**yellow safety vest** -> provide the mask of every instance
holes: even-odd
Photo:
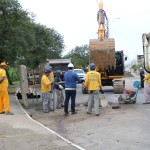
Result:
[[[101,77],[100,73],[99,73],[95,71],[92,71],[88,72],[86,76],[86,80],[84,84],[84,86],[88,87],[88,90],[99,90],[101,86]]]
[[[51,82],[49,78],[45,75],[43,75],[41,81],[41,91],[44,92],[50,92],[51,90]]]
[[[149,84],[150,84],[150,74],[146,74],[144,80],[146,80],[146,83]]]

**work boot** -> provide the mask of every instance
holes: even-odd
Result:
[[[100,114],[96,114],[97,118],[99,115]]]
[[[64,115],[65,117],[69,115],[69,112],[65,112]]]
[[[88,111],[87,114],[92,114],[92,113]]]
[[[6,112],[3,111],[1,112],[0,113],[0,114],[4,114]]]
[[[76,111],[71,113],[73,115],[78,113]]]
[[[6,115],[14,115],[14,113],[10,112],[5,112]]]

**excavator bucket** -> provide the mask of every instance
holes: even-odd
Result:
[[[98,39],[90,39],[89,43],[90,53],[90,63],[94,63],[100,68],[107,68],[105,67],[110,66],[111,69],[112,66],[116,66],[115,49],[115,42],[113,38],[108,38],[110,39],[102,39],[104,40]]]

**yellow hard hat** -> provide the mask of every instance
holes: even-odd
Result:
[[[3,61],[0,65],[1,66],[6,66],[8,65],[4,62]]]

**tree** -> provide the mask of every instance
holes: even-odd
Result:
[[[9,64],[13,64],[14,62],[17,58],[20,51],[22,50],[26,43],[27,43],[25,37],[24,39],[24,34],[27,33],[28,33],[28,24],[29,24],[31,19],[28,16],[28,12],[24,11],[20,5],[17,0],[1,0],[0,5],[0,27],[1,25],[0,32],[0,59],[9,62]]]
[[[32,45],[25,50],[26,51],[25,54],[21,60],[21,62],[25,64],[30,68],[34,69],[38,67],[41,63],[44,63],[47,58],[51,59],[52,58],[60,58],[64,47],[64,43],[63,38],[60,34],[53,29],[48,28],[45,26],[38,24],[33,23],[33,26],[32,31],[34,35],[34,40],[33,45]]]
[[[0,3],[0,57],[0,61],[6,61],[11,66],[16,66],[22,64],[26,65],[29,68],[37,68],[40,63],[44,62],[48,58],[56,58],[61,57],[61,54],[64,48],[64,43],[63,36],[62,36],[57,32],[53,29],[48,28],[42,25],[34,23],[34,18],[33,14],[22,9],[21,5],[18,2],[18,0],[1,0]]]
[[[88,45],[84,45],[82,46],[77,46],[73,49],[66,55],[65,54],[64,58],[71,58],[71,61],[75,64],[73,65],[77,68],[82,68],[84,69],[88,66],[89,62],[89,49]]]
[[[48,58],[60,58],[62,52],[64,48],[64,43],[63,36],[62,36],[57,32],[53,29],[48,28],[45,26],[38,24],[34,23],[34,18],[32,14],[22,9],[21,5],[19,4],[17,0],[1,0],[0,5],[0,27],[1,25],[0,32],[1,36],[0,37],[0,60],[7,61],[12,67],[14,64],[22,64],[26,65],[31,68],[36,68],[39,64],[43,62]]]

